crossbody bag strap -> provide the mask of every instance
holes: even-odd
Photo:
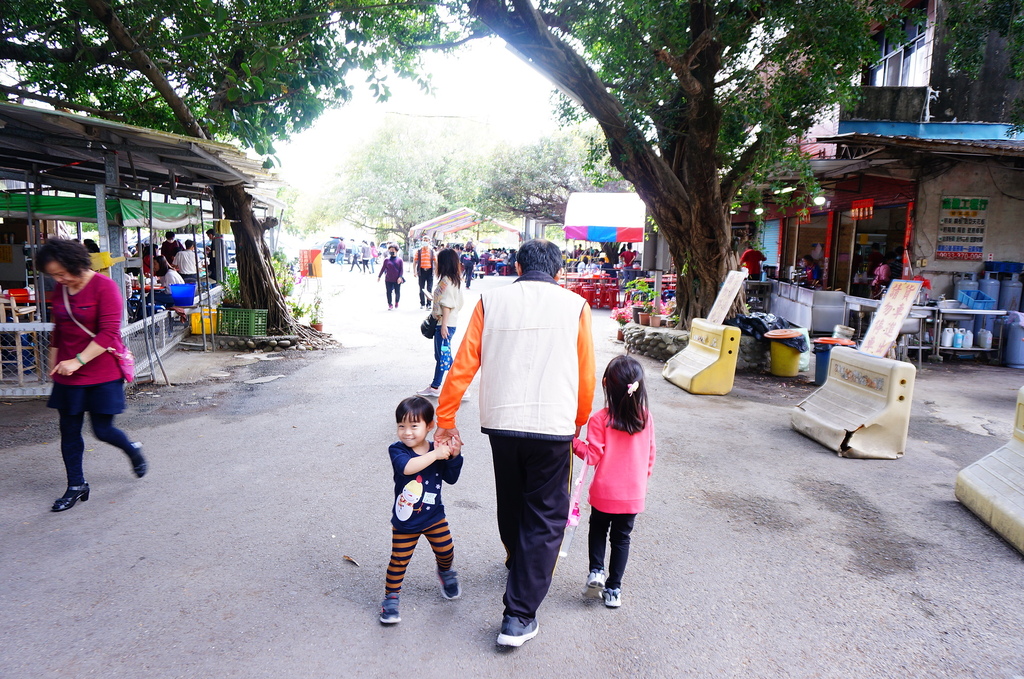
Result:
[[[66,310],[75,324],[93,338],[96,338],[96,333],[93,333],[77,320],[73,313],[70,305],[68,292],[66,286],[62,286],[63,298]]]

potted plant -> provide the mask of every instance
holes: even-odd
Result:
[[[654,292],[650,284],[645,279],[635,279],[626,284],[626,288],[633,303],[633,321],[647,326],[650,322],[650,317],[653,307]]]
[[[310,323],[312,328],[318,332],[323,330],[323,321],[322,299],[319,293],[317,293],[313,300],[310,310]]]
[[[223,289],[221,306],[228,307],[240,307],[241,303],[240,280],[237,271],[226,267],[224,271],[225,275],[224,280],[221,285]]]
[[[612,320],[615,320],[619,325],[617,339],[620,341],[624,341],[624,336],[623,329],[624,325],[632,320],[632,308],[620,307],[619,308],[613,309],[611,315]]]

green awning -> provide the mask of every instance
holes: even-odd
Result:
[[[178,228],[192,224],[202,224],[200,207],[193,205],[184,205],[169,203],[154,203],[152,205],[152,217],[154,226],[161,230]],[[149,227],[150,203],[135,200],[121,199],[120,203],[122,218],[122,222],[125,227]]]
[[[31,214],[34,219],[59,220],[78,222],[97,222],[97,203],[95,198],[48,196],[29,194],[27,199],[31,206]],[[26,193],[0,193],[0,217],[8,217],[24,219],[28,217],[28,208],[26,203]],[[106,199],[107,220],[114,220],[119,213],[118,201],[114,199]]]
[[[31,215],[35,219],[58,220],[72,222],[97,222],[96,199],[92,198],[35,195],[30,193],[26,198],[31,205]],[[168,203],[152,203],[153,225],[160,229],[175,229],[191,224],[201,224],[201,212],[199,206]],[[117,221],[119,216],[124,227],[148,227],[150,203],[137,200],[119,199],[106,199],[107,221]],[[24,193],[0,193],[0,217],[27,218],[29,213]]]

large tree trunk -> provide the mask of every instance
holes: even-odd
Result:
[[[678,271],[677,300],[681,322],[686,325],[692,317],[704,317],[713,304],[720,283],[735,264],[731,256],[727,198],[723,195],[716,152],[722,114],[715,101],[715,76],[721,67],[721,44],[713,39],[714,10],[707,2],[692,2],[692,34],[702,38],[694,43],[701,58],[678,59],[666,56],[679,76],[689,102],[683,146],[678,166],[669,163],[629,121],[629,115],[585,60],[570,45],[554,35],[530,0],[473,0],[473,11],[481,20],[551,78],[564,91],[573,95],[599,124],[608,142],[611,162],[636,189],[666,239]]]
[[[271,262],[271,252],[264,239],[264,228],[256,219],[252,209],[252,198],[241,185],[214,186],[214,193],[232,224],[232,229],[235,239],[236,254],[243,307],[253,309],[268,309],[267,326],[269,334],[297,334],[308,339],[319,337],[319,333],[301,325],[291,316],[277,282]]]
[[[214,186],[214,193],[232,224],[236,245],[236,259],[238,263],[242,302],[247,308],[268,309],[268,332],[276,334],[295,334],[313,341],[324,336],[299,324],[289,313],[283,295],[278,287],[271,262],[271,254],[263,238],[263,229],[256,219],[252,209],[252,199],[242,185]],[[200,139],[209,139],[207,133],[198,123],[185,101],[180,98],[172,85],[123,24],[105,0],[85,0],[95,15],[105,26],[113,42],[131,58],[139,72],[151,82],[164,99],[187,134]]]

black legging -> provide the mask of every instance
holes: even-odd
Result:
[[[590,516],[589,547],[590,571],[603,569],[607,541],[611,543],[611,552],[609,560],[608,575],[605,586],[610,589],[620,588],[621,581],[628,559],[630,543],[630,537],[636,514],[611,514],[603,512],[592,507]]]
[[[396,306],[399,304],[401,287],[400,283],[396,282],[386,282],[386,293],[389,306],[392,306],[392,293],[394,293],[394,301],[393,305]]]
[[[59,425],[61,437],[61,451],[66,469],[69,486],[82,486],[85,482],[83,467],[83,458],[85,446],[82,436],[84,413],[70,414],[60,410]],[[130,441],[123,431],[113,426],[114,415],[89,413],[94,435],[100,440],[121,449],[131,458],[135,452]]]
[[[418,275],[420,306],[425,306],[432,302],[433,278],[433,269],[420,269]]]

